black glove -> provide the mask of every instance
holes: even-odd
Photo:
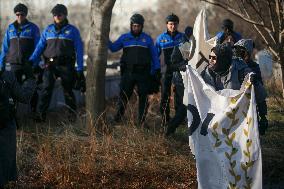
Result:
[[[186,71],[186,67],[188,60],[184,60],[183,62],[184,63],[179,66],[179,71]]]
[[[268,121],[266,117],[265,116],[261,116],[263,117],[260,117],[259,124],[259,131],[260,135],[265,135],[265,131],[267,130],[268,126]]]
[[[30,62],[28,62],[23,65],[23,70],[25,75],[27,79],[35,79],[33,72],[33,70],[32,63]]]
[[[74,87],[72,87],[76,90],[80,90],[83,94],[86,90],[86,81],[83,71],[77,71],[75,79]]]
[[[155,72],[154,77],[155,81],[159,83],[160,83],[161,77],[161,70],[159,69],[158,68]]]
[[[151,77],[150,82],[151,82],[149,86],[149,94],[158,93],[160,88],[161,73],[160,69],[159,69],[155,71],[154,75],[151,75]]]

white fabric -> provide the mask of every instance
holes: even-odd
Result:
[[[194,34],[196,46],[193,57],[189,62],[191,66],[187,66],[187,71],[183,73],[183,79],[185,88],[184,99],[184,104],[190,107],[195,107],[198,114],[194,116],[193,110],[188,111],[188,121],[189,131],[193,129],[195,123],[197,128],[189,137],[189,144],[192,152],[195,156],[197,169],[198,185],[198,189],[231,189],[235,188],[256,189],[262,189],[262,168],[261,151],[259,143],[258,129],[255,98],[253,85],[245,81],[245,85],[239,91],[228,89],[222,90],[217,92],[203,81],[197,70],[192,68],[196,68],[196,63],[201,59],[200,52],[207,58],[211,49],[214,44],[214,39],[209,40],[207,29],[205,12],[203,9],[197,17],[194,26]],[[207,134],[201,134],[204,130],[203,124],[208,114],[215,115],[208,124]],[[196,117],[200,119],[200,123],[196,122]]]
[[[196,159],[198,178],[198,189],[221,189],[234,188],[232,184],[236,184],[237,188],[243,188],[260,189],[262,188],[262,174],[261,151],[259,143],[258,128],[254,90],[253,86],[247,83],[245,88],[239,91],[229,90],[216,91],[205,83],[198,73],[189,66],[187,70],[187,83],[186,87],[188,92],[187,94],[189,103],[197,108],[201,121],[198,127],[189,138],[189,144]],[[208,126],[208,134],[204,136],[200,134],[201,130],[201,126],[208,113],[215,114]],[[192,113],[188,110],[188,126],[192,128]],[[237,149],[236,153],[232,153],[233,149]],[[248,168],[246,163],[251,164]],[[252,182],[248,186],[247,182]],[[247,167],[247,171],[243,170]],[[226,155],[230,156],[231,160]]]

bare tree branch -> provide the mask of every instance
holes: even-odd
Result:
[[[206,2],[213,5],[220,7],[232,14],[244,20],[249,23],[257,25],[262,27],[266,27],[263,22],[261,23],[255,21],[249,18],[245,17],[245,15],[237,11],[231,7],[227,4],[221,3],[215,1],[207,0],[200,0]]]
[[[115,0],[104,0],[103,5],[102,3],[102,7],[104,10],[108,10],[114,6],[115,2]]]
[[[279,0],[275,0],[275,10],[277,11],[275,11],[277,15],[278,21],[279,26],[281,26],[281,17],[280,19],[281,15],[280,10],[280,6],[279,2],[280,4]]]
[[[262,20],[264,23],[264,20],[259,9],[255,6],[251,0],[246,0],[246,1],[253,9],[259,17],[261,21]]]
[[[270,20],[269,18],[272,29],[272,31],[275,32],[275,25],[273,21],[273,17],[274,19],[272,12],[272,7],[270,1],[271,0],[267,0],[269,13]]]

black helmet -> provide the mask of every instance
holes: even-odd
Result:
[[[134,24],[138,24],[143,25],[144,23],[144,18],[141,14],[137,14],[137,13],[133,15],[132,15],[130,19],[130,23],[132,24],[136,23]]]
[[[14,13],[19,12],[21,12],[25,14],[26,16],[28,14],[28,10],[27,6],[21,3],[17,4],[14,8]]]
[[[176,15],[172,13],[172,14],[167,16],[166,19],[166,23],[171,22],[175,22],[179,23],[179,17]]]
[[[55,15],[62,14],[67,16],[68,14],[68,12],[66,6],[62,4],[57,4],[56,7],[55,5],[51,11],[52,14]]]
[[[222,28],[225,29],[226,28],[230,30],[231,31],[233,31],[234,24],[232,20],[228,19],[224,19],[222,23]]]

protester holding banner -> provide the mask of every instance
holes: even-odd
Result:
[[[182,41],[183,37],[183,33],[182,33],[178,31],[179,19],[177,15],[173,14],[166,16],[166,18],[167,30],[158,36],[156,40],[156,45],[158,52],[159,57],[163,52],[163,54],[164,62],[166,67],[165,71],[163,72],[162,81],[161,100],[160,107],[160,111],[162,115],[162,117],[163,125],[170,120],[170,108],[169,103],[170,105],[171,90],[173,74],[173,70],[170,67],[171,63],[172,65],[171,59],[171,55],[173,50],[175,46],[179,45]]]
[[[224,43],[213,47],[209,56],[209,65],[200,73],[205,82],[212,86],[217,90],[229,89],[240,90],[242,84],[246,75],[251,72],[253,72],[243,60],[238,58],[233,58],[232,59],[233,55],[230,43]],[[265,101],[266,96],[266,92],[262,84],[258,80],[256,74],[251,75],[251,80],[254,85],[256,93],[256,98],[257,104],[263,105]],[[267,120],[265,116],[267,112],[266,106],[261,108],[261,114],[260,112],[261,118],[259,124],[260,130],[260,134],[265,134],[265,130],[267,129]]]
[[[234,49],[234,54],[235,56],[243,59],[244,61],[252,71],[256,74],[256,78],[259,84],[263,84],[260,68],[258,64],[252,60],[252,54],[254,46],[254,43],[252,39],[241,39],[235,44]],[[257,107],[259,118],[259,130],[260,134],[264,135],[266,130],[268,126],[268,121],[266,117],[267,113],[267,105],[265,99],[264,100],[257,103]]]
[[[188,25],[185,29],[184,33],[183,42],[177,46],[174,47],[171,57],[172,64],[170,66],[171,70],[173,70],[173,81],[172,81],[174,85],[174,102],[176,113],[175,111],[175,116],[168,122],[167,127],[166,136],[168,136],[174,133],[176,129],[185,119],[187,114],[186,111],[186,106],[183,104],[184,88],[183,80],[180,71],[184,71],[186,70],[186,66],[191,58],[192,56],[191,51],[193,47],[193,43],[191,38],[193,30],[193,28],[189,26]]]

